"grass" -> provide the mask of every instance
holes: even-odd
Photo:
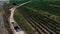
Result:
[[[15,21],[18,23],[21,28],[27,32],[27,34],[35,34],[35,30],[34,32],[31,28],[26,22],[23,16],[16,10],[14,16]]]
[[[60,5],[49,4],[49,6],[57,7],[60,8]]]
[[[33,11],[38,13],[49,18],[50,19],[52,19],[58,22],[59,24],[60,22],[60,17],[59,19],[60,16],[52,14],[43,10],[38,10],[25,6],[25,8],[26,8]]]
[[[27,33],[28,34],[35,34],[35,30],[34,32],[26,22],[21,14],[17,11],[15,11],[14,18],[19,25],[22,29],[23,31],[24,29]],[[5,12],[3,13],[5,13],[4,16],[5,27],[6,27],[9,33],[10,34],[12,34],[12,32],[9,27],[9,24],[8,26],[6,25],[10,23],[8,23],[8,18],[9,14],[8,10],[14,6],[11,4],[5,4],[4,9]]]
[[[15,11],[14,18],[19,25],[22,29],[23,30],[27,32],[27,34],[35,34],[35,31],[30,28],[30,27],[26,22],[21,14],[17,11]],[[10,34],[12,34],[12,30],[11,32],[9,25],[7,27],[7,24],[9,24],[8,21],[9,11],[8,10],[14,6],[10,3],[11,4],[5,4],[4,7],[4,12],[5,10],[4,14],[5,12],[4,17],[5,26],[9,33]]]
[[[13,7],[13,5],[11,4],[4,4],[3,8],[4,10],[3,14],[4,13],[3,19],[4,17],[4,22],[6,23],[4,23],[7,30],[8,30],[8,34],[13,34],[13,33],[10,28],[9,21],[8,23],[8,18],[10,14],[9,9]]]
[[[47,16],[48,14],[60,15],[60,12],[59,11],[60,11],[60,8],[57,7],[50,7],[50,6],[48,6],[48,3],[41,3],[37,1],[37,2],[36,1],[34,2],[33,0],[32,2],[27,4],[27,5],[24,5],[28,7],[25,7],[25,9],[24,9],[24,7],[22,8],[20,6],[21,10],[24,9],[23,11],[25,10],[26,12],[28,12],[29,15],[31,15],[31,11],[33,11]],[[20,14],[20,11],[17,11],[16,9],[15,14],[14,14],[14,18],[16,22],[18,23],[19,25],[23,30],[27,32],[27,34],[35,34],[35,31],[31,29],[30,26],[26,23],[26,21],[25,21],[24,17]],[[10,33],[10,30],[9,27],[7,26],[7,24],[8,23],[6,19],[7,19],[6,16],[9,14],[8,11],[7,11],[9,8],[12,8],[13,6],[12,4],[7,4],[5,5],[4,10],[5,10],[5,14],[6,14],[6,16],[4,16],[4,18],[6,23],[5,23],[6,25],[5,26],[6,26],[7,30],[9,30]],[[25,9],[28,9],[28,10],[25,10]],[[57,18],[60,19],[57,17]],[[32,7],[30,8],[30,7]],[[29,12],[28,11],[29,11]],[[60,21],[59,22],[60,22]]]
[[[25,11],[24,12],[28,13],[27,16],[29,14],[30,15],[35,12],[46,17],[55,21],[58,23],[60,23],[60,19],[59,21],[60,17],[59,19],[60,16],[55,15],[50,13],[43,10],[37,10],[33,8],[25,6],[21,7],[17,10]],[[23,8],[24,8],[24,9],[23,10]]]
[[[45,11],[55,15],[60,15],[60,14],[59,11],[60,13],[60,8],[59,7],[49,6],[49,4],[54,4],[52,3],[56,4],[56,2],[36,2],[36,4],[33,0],[31,3],[24,5],[32,8],[33,8],[37,10],[44,10],[43,13]],[[59,2],[57,4],[60,2],[56,1]]]
[[[18,5],[19,4],[29,1],[30,0],[10,0],[9,2],[13,4],[14,3]]]

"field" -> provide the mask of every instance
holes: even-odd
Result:
[[[59,10],[60,11],[60,8],[55,6],[51,6],[49,4],[53,4],[53,5],[60,5],[58,4],[59,2],[57,4],[55,4],[55,2],[44,2],[42,3],[42,2],[37,2],[36,1],[34,2],[33,0],[32,2],[27,4],[21,7],[20,7],[17,9],[19,11],[19,13],[21,13],[24,18],[27,20],[28,23],[31,24],[32,27],[35,28],[36,30],[40,34],[44,33],[47,34],[50,33],[50,34],[55,34],[56,33],[57,34],[58,33],[59,34],[60,31],[60,28],[59,25],[60,23],[57,23],[55,20],[53,20],[43,15],[42,15],[42,13],[40,15],[39,12],[42,12],[40,10],[42,10],[43,12],[47,12],[53,15],[57,15],[57,16],[60,16]],[[36,3],[35,2],[36,2]],[[57,27],[57,28],[56,28]]]
[[[60,4],[59,2],[38,2],[38,1],[35,1],[35,2],[33,1],[31,3],[25,5],[31,8],[30,8],[37,9],[37,10],[43,10],[43,11],[49,12],[56,15],[60,15],[59,11],[60,11],[60,7],[55,7],[55,6],[49,6],[49,4],[58,5],[60,6],[59,4]],[[36,3],[35,3],[36,2]]]
[[[35,0],[32,1],[29,3],[16,9],[14,16],[15,21],[19,24],[22,29],[22,30],[26,31],[27,34],[35,34],[37,32],[39,34],[44,34],[42,33],[46,34],[50,34],[48,33],[53,34],[60,34],[60,21],[58,23],[57,20],[56,22],[55,15],[59,20],[60,20],[60,18],[60,17],[58,17],[56,16],[60,16],[60,2],[58,1],[47,1],[49,2],[45,1],[47,2],[43,1],[33,1]],[[5,8],[8,9],[14,6],[11,4],[10,5],[12,6],[7,5]],[[50,16],[51,16],[54,15],[54,18],[53,16],[54,19],[51,19]],[[32,29],[33,27],[34,29],[35,30]],[[20,4],[21,4],[21,3],[20,2]],[[19,5],[19,4],[18,3],[18,5]],[[9,8],[7,8],[7,7],[8,7]],[[47,16],[48,16],[48,17],[47,18]],[[30,25],[29,26],[29,24],[30,24]],[[31,28],[31,26],[32,26],[32,27]]]
[[[46,2],[48,1],[45,2],[43,1],[44,2],[36,1],[32,1],[32,2],[25,5],[23,6],[28,7],[28,9],[36,11],[36,12],[44,15],[50,18],[55,20],[56,21],[60,22],[60,17],[59,19],[60,15],[60,2],[58,1],[53,1],[55,2],[51,1]],[[35,2],[36,2],[36,3],[35,4]]]
[[[16,10],[20,11],[18,12],[22,14],[25,19],[26,19],[29,24],[31,24],[32,27],[33,25],[33,29],[34,27],[39,34],[46,33],[46,34],[50,33],[55,34],[55,33],[59,33],[60,29],[59,30],[60,26],[59,28],[59,23],[57,23],[57,22],[46,17],[41,15],[42,14],[37,14],[39,13],[32,11],[34,10],[27,9],[27,8],[23,6],[21,7]],[[55,27],[56,29],[54,29]],[[24,8],[24,9],[23,10],[23,8]],[[56,28],[56,27],[57,27],[58,28]]]
[[[16,10],[14,16],[14,17],[16,21],[22,29],[23,30],[27,32],[27,34],[31,34],[35,34],[35,30],[32,30],[31,28],[26,22],[23,16]],[[7,29],[9,33],[10,34],[12,34],[12,30],[11,32],[10,28],[8,24],[10,24],[8,22],[8,18],[10,14],[9,9],[13,7],[14,5],[13,6],[11,2],[10,4],[5,4],[4,9],[5,13],[4,11],[4,16],[5,26]],[[8,25],[8,26],[7,27],[7,25]],[[33,32],[34,33],[32,33],[32,32]]]
[[[19,10],[16,10],[14,15],[15,21],[19,24],[22,29],[22,30],[26,31],[27,34],[35,34],[35,31],[31,29],[31,28],[28,24],[24,17],[17,11]]]

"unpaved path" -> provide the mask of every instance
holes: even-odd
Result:
[[[21,30],[22,31],[16,32],[12,23],[13,21],[16,25],[17,24],[18,27],[20,28],[18,24],[16,22],[13,17],[15,9],[24,5],[32,1],[28,1],[28,2],[23,3],[18,6],[14,6],[13,8],[9,9],[11,12],[9,19],[9,23],[12,31],[13,31],[14,34],[27,34],[25,32]]]

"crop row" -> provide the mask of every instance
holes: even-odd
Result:
[[[60,30],[60,26],[59,28],[60,25],[54,21],[50,19],[47,18],[47,17],[40,15],[39,14],[34,12],[31,10],[24,8],[23,10],[22,7],[20,12],[25,18],[29,23],[30,24],[36,29],[39,34],[42,33],[49,34],[47,33],[54,34],[59,34]],[[26,10],[27,10],[27,11],[26,12]]]

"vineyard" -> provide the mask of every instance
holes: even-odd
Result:
[[[17,9],[18,11],[24,18],[35,30],[34,31],[39,33],[37,34],[44,34],[42,33],[46,34],[50,34],[48,33],[53,34],[60,34],[60,23],[57,23],[56,21],[49,18],[43,15],[39,14],[40,10],[42,10],[44,12],[49,12],[51,14],[55,15],[59,15],[60,16],[59,10],[60,12],[60,7],[52,6],[51,6],[48,4],[56,5],[60,6],[59,3],[60,2],[38,2],[40,1],[36,2],[38,1],[33,2],[32,0],[32,2],[25,5],[21,7],[20,7]],[[16,20],[17,18],[14,19],[17,21],[19,20]],[[33,33],[31,31],[28,32]],[[22,26],[24,25],[23,23]],[[23,29],[25,29],[24,27]],[[19,15],[19,14],[18,13],[18,15]],[[16,15],[15,14],[15,16],[16,16]],[[28,28],[29,28],[29,27],[28,26]],[[27,29],[27,28],[26,27],[26,29]]]
[[[27,34],[37,34],[35,33],[42,34],[60,34],[60,1],[50,1],[36,0],[32,0],[31,2],[20,7],[16,9],[15,13],[14,14],[14,18],[15,20],[22,29],[22,30],[26,31]],[[19,1],[21,2],[12,0],[10,3],[11,4],[8,4],[4,7],[7,15],[8,15],[8,11],[6,11],[11,8],[14,6],[18,5],[27,1],[28,0],[24,1]],[[51,19],[51,17],[52,17],[52,18]],[[57,18],[58,18],[58,19],[57,20]],[[8,28],[8,27],[7,26],[7,28]],[[7,10],[6,10],[6,9],[7,9]]]

